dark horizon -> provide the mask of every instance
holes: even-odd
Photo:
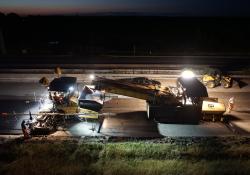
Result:
[[[84,18],[92,17],[96,18],[109,17],[115,17],[113,18],[119,17],[117,18],[122,17],[127,18],[125,17],[132,18],[170,18],[175,19],[173,18],[180,19],[250,19],[250,14],[248,15],[231,15],[233,16],[227,15],[217,15],[219,16],[211,15],[213,16],[207,15],[199,15],[201,16],[193,15],[187,15],[179,13],[180,14],[157,13],[159,14],[152,13],[148,13],[128,12],[106,12],[86,13],[66,14],[24,14],[26,15],[19,14],[13,11],[13,12],[6,13],[2,11],[0,11],[0,15],[3,16],[17,16],[22,18],[35,17],[55,17]]]
[[[153,0],[155,1],[149,0],[129,0],[123,1],[119,0],[113,1],[115,0],[94,0],[90,1],[72,0],[74,1],[66,0],[55,0],[52,2],[48,0],[41,1],[35,0],[27,0],[21,1],[15,0],[11,1],[3,0],[0,3],[0,11],[6,14],[11,13],[15,13],[21,16],[34,15],[54,15],[73,16],[78,15],[82,16],[99,15],[129,16],[133,15],[136,16],[198,16],[196,17],[205,16],[250,16],[250,2],[245,0],[202,0],[204,1],[196,0]]]
[[[210,17],[205,18],[197,17],[187,18],[189,17],[140,17],[126,16],[122,17],[112,16],[84,16],[72,17],[67,16],[61,17],[56,16],[52,17],[48,16],[36,16],[20,17],[13,15],[0,15],[0,25],[2,32],[5,50],[6,54],[37,55],[62,55],[66,54],[83,55],[107,55],[111,54],[122,55],[134,55],[134,51],[138,55],[210,55],[216,54],[223,55],[249,55],[249,46],[248,44],[250,36],[250,18]]]
[[[108,16],[115,17],[168,17],[173,18],[171,17],[184,18],[250,18],[250,13],[246,15],[247,14],[227,15],[199,15],[180,13],[155,13],[135,12],[116,12],[118,11],[103,12],[83,13],[62,14],[58,13],[50,14],[24,14],[16,13],[15,11],[11,11],[7,13],[3,11],[0,11],[0,14],[7,16],[11,14],[13,14],[17,15],[21,17],[36,16],[42,16],[47,17],[52,16],[78,17],[92,17],[90,16],[97,17],[104,17]]]

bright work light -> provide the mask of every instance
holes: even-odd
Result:
[[[74,87],[72,86],[71,87],[70,85],[69,90],[71,93],[74,89]]]
[[[92,75],[89,75],[90,80],[94,80],[95,79],[95,75],[94,74],[90,74]]]
[[[186,70],[181,73],[181,77],[186,79],[190,79],[195,77],[195,74],[190,70]]]

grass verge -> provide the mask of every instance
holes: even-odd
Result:
[[[15,140],[15,141],[0,144],[0,174],[21,175],[33,174],[37,175],[44,174],[48,175],[53,174],[63,175],[66,174],[102,174],[106,175],[113,174],[121,175],[134,174],[140,174],[144,175],[153,174],[159,175],[164,174],[194,174],[200,175],[213,174],[250,174],[250,138],[234,137],[226,137],[222,138],[184,138],[186,139],[175,138],[170,140],[162,139],[157,140],[135,141],[111,142],[101,143],[97,142],[67,141],[32,141],[24,142]]]

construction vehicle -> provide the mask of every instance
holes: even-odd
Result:
[[[194,121],[198,123],[202,116],[208,113],[212,113],[216,115],[221,115],[226,111],[222,109],[217,110],[215,105],[215,108],[209,108],[203,111],[202,110],[204,105],[210,104],[209,101],[205,104],[203,99],[209,99],[206,89],[202,83],[198,80],[196,78],[188,79],[179,78],[177,81],[177,87],[173,88],[160,86],[159,88],[155,88],[154,86],[150,86],[146,83],[144,84],[140,82],[132,80],[124,79],[114,80],[101,77],[96,77],[96,79],[92,81],[92,84],[95,85],[95,89],[100,90],[111,93],[132,97],[144,100],[147,102],[147,115],[148,119],[153,119],[159,122],[163,117],[166,122],[170,123],[177,119],[181,121],[186,118],[187,115],[192,116],[193,119],[197,119]],[[225,106],[222,103],[213,101],[213,103],[220,103],[219,107],[220,106]],[[136,80],[139,78],[134,78]]]
[[[158,89],[158,91],[161,87],[161,83],[160,82],[155,80],[149,79],[146,77],[134,77],[136,78],[132,78],[120,79],[120,80],[125,82],[134,84],[139,85],[145,86],[151,89]]]
[[[224,118],[223,114],[226,110],[226,108],[222,100],[217,98],[205,98],[203,99],[202,110],[202,119],[204,120],[213,121],[213,122],[217,121],[221,121],[221,122],[225,121],[225,116]]]
[[[203,84],[209,88],[214,88],[218,86],[223,86],[224,88],[228,88],[232,87],[232,85],[233,81],[231,77],[227,75],[223,75],[220,70],[214,69],[209,69],[205,71],[204,75],[203,75],[201,80]]]
[[[114,80],[101,77],[96,77],[91,81],[94,86],[93,89],[86,86],[79,92],[79,88],[75,77],[61,77],[59,76],[48,83],[48,79],[44,77],[40,80],[40,83],[47,86],[49,95],[48,103],[46,101],[46,108],[42,108],[37,116],[36,121],[32,123],[31,128],[32,132],[34,133],[55,131],[58,127],[62,125],[66,117],[73,116],[80,118],[99,119],[100,115],[99,112],[103,106],[103,102],[105,99],[105,92],[117,94],[145,100],[147,104],[147,115],[148,119],[152,119],[161,122],[163,118],[165,122],[172,123],[176,123],[176,120],[181,123],[184,119],[186,122],[197,123],[203,118],[204,120],[206,116],[212,116],[213,120],[217,116],[221,116],[225,111],[225,105],[220,101],[213,98],[209,98],[206,88],[198,79],[194,78],[187,79],[182,77],[178,78],[176,87],[163,87],[160,82],[143,77],[139,77],[127,79],[120,79]]]
[[[222,86],[225,88],[229,88],[232,87],[232,78],[228,76],[221,76],[217,74],[218,75],[214,75],[216,76],[206,74],[202,76],[202,81],[206,87],[207,86],[209,88],[214,88],[221,85]]]
[[[47,79],[43,77],[39,82],[44,85],[48,84],[47,88],[48,90],[49,98],[45,100],[45,104],[42,107],[37,115],[36,120],[31,123],[30,128],[32,134],[46,134],[57,130],[57,128],[63,126],[65,123],[65,119],[73,116],[80,119],[84,118],[93,119],[98,119],[98,113],[102,106],[103,101],[99,98],[99,101],[95,99],[98,99],[98,96],[101,97],[101,93],[95,94],[95,92],[86,86],[80,93],[78,90],[77,79],[74,77],[60,77],[54,78],[49,84]],[[95,95],[95,98],[90,98]]]

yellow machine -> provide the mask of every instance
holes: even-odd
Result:
[[[232,79],[230,76],[223,76],[222,75],[221,84],[224,88],[228,88],[232,87],[233,80]]]
[[[157,90],[161,90],[161,84],[160,82],[155,80],[149,79],[146,77],[138,77],[134,78],[130,78],[124,79],[120,79],[120,81],[132,84],[139,86],[145,87],[151,89]]]
[[[202,80],[203,84],[209,88],[214,88],[221,85],[225,88],[230,88],[232,85],[232,78],[228,76],[222,76],[218,74],[214,75],[213,75],[206,74],[202,76]]]
[[[96,77],[96,79],[92,81],[92,84],[95,85],[95,89],[99,90],[103,90],[107,92],[136,98],[144,100],[147,102],[147,117],[154,120],[159,121],[158,119],[166,118],[168,123],[169,122],[178,120],[180,122],[184,120],[189,120],[188,116],[189,117],[193,118],[189,121],[195,119],[198,123],[201,118],[202,114],[208,114],[212,113],[216,115],[226,112],[216,107],[216,106],[224,106],[224,104],[219,102],[213,101],[215,108],[207,110],[205,108],[203,111],[203,106],[206,102],[202,103],[204,98],[209,99],[206,89],[200,81],[195,78],[190,79],[186,80],[186,79],[177,79],[179,86],[176,88],[178,92],[168,87],[161,87],[157,89],[151,86],[148,86],[148,83],[144,84],[140,82],[129,79],[131,80],[126,79],[114,80],[100,77]],[[139,80],[136,77],[135,80]]]
[[[210,120],[215,121],[217,120],[224,121],[223,113],[224,114],[226,110],[226,108],[224,104],[220,99],[216,98],[204,98],[203,101],[202,106],[202,110],[203,120]]]
[[[87,119],[85,118],[92,119],[98,119],[98,111],[94,111],[86,108],[82,108],[79,104],[79,98],[78,100],[79,94],[77,86],[77,79],[74,77],[60,77],[54,78],[50,83],[47,78],[43,77],[39,82],[43,85],[47,86],[49,95],[49,97],[43,106],[44,108],[40,109],[40,113],[38,114],[37,119],[31,126],[31,130],[32,134],[46,134],[52,131],[55,131],[57,127],[61,126],[65,123],[65,118],[69,118],[69,116],[74,116],[80,119],[82,118]]]
[[[85,86],[80,96],[78,90],[77,81],[75,77],[63,77],[59,76],[50,82],[44,77],[40,80],[40,83],[48,87],[49,96],[51,107],[44,111],[41,111],[41,115],[37,118],[37,122],[32,125],[33,131],[40,130],[46,130],[50,131],[56,129],[57,126],[69,116],[76,116],[79,118],[99,119],[99,112],[103,105],[103,103],[88,98],[90,93],[95,97],[98,90],[100,97],[105,95],[99,92],[107,92],[127,96],[144,100],[147,102],[147,117],[156,121],[161,121],[162,118],[167,119],[163,122],[173,123],[177,120],[181,124],[184,120],[197,123],[205,116],[212,116],[213,120],[215,116],[222,115],[225,111],[225,105],[220,101],[209,98],[206,87],[197,79],[194,76],[193,78],[181,77],[177,79],[177,87],[162,87],[160,82],[143,77],[140,77],[128,79],[120,79],[116,80],[100,77],[96,77],[92,82],[96,89],[91,89]],[[217,83],[220,77],[214,77],[206,75],[208,76],[204,76],[204,81]],[[219,83],[226,87],[232,79],[224,77],[222,82],[221,78]]]
[[[127,81],[127,79],[123,80],[115,80],[99,77],[95,77],[97,78],[91,82],[95,85],[95,90],[104,90],[107,92],[113,93],[136,98],[159,104],[164,104],[179,105],[181,104],[169,88],[158,89],[154,87],[146,85],[136,83],[132,81],[132,82]]]

